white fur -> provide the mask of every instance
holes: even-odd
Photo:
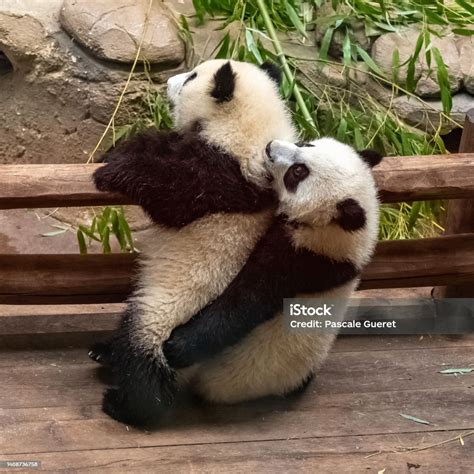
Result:
[[[161,343],[167,340],[172,329],[185,322],[224,290],[243,266],[259,238],[264,234],[274,214],[274,209],[255,214],[218,214],[204,217],[177,231],[156,225],[142,246],[141,271],[138,278],[138,288],[132,299],[139,310],[141,328],[133,334],[137,345],[143,344],[148,348],[153,347],[157,355],[161,355]],[[250,64],[232,61],[232,66],[237,75],[235,97],[228,103],[219,104],[210,96],[215,72],[223,65],[225,61],[213,60],[202,64],[195,69],[197,77],[183,86],[184,82],[191,72],[171,78],[168,85],[168,92],[174,105],[175,124],[178,130],[187,131],[198,119],[202,124],[208,141],[235,155],[239,161],[244,176],[255,181],[261,181],[266,173],[263,163],[265,159],[264,149],[267,142],[276,138],[295,140],[295,134],[289,115],[272,80],[257,67]]]
[[[271,151],[276,150],[277,159],[268,165],[274,177],[274,185],[280,197],[280,210],[292,218],[308,224],[294,230],[293,237],[296,247],[305,247],[323,255],[339,259],[349,259],[360,269],[367,263],[373,251],[377,239],[378,225],[378,205],[376,188],[369,168],[352,148],[331,139],[323,139],[313,142],[314,147],[298,148],[291,143],[281,142],[272,143]],[[239,344],[229,348],[212,360],[181,371],[182,375],[200,395],[214,402],[231,403],[269,395],[281,395],[299,387],[309,374],[318,370],[326,358],[334,339],[334,334],[289,333],[283,326],[283,317],[280,313],[273,319],[259,326]],[[347,198],[355,198],[365,211],[367,220],[365,227],[355,232],[347,232],[332,222],[335,215],[336,204]],[[295,162],[302,162],[311,169],[309,177],[300,183],[295,193],[288,192],[283,185],[284,172]],[[323,293],[297,296],[347,300],[358,284],[357,278],[342,286]],[[346,308],[341,305],[337,317],[342,320]]]

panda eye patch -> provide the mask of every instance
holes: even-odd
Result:
[[[300,163],[296,163],[289,168],[286,172],[284,178],[284,183],[287,190],[291,192],[295,192],[297,187],[299,183],[305,179],[309,174],[309,170],[306,165]]]
[[[183,87],[189,82],[196,78],[197,76],[197,72],[193,72],[189,77],[187,77],[183,84]]]

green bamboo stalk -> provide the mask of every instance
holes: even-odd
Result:
[[[307,108],[298,86],[295,81],[280,43],[266,6],[264,0],[257,0],[258,6],[263,18],[267,32],[273,43],[275,51],[279,59],[285,75],[288,81],[294,84],[293,90],[296,101],[306,121],[316,130],[316,125]]]

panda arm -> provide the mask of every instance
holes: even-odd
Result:
[[[237,159],[202,140],[197,133],[179,134],[175,132],[161,133],[141,134],[120,144],[105,155],[104,160],[107,164],[95,171],[93,178],[98,190],[124,194],[142,207],[156,223],[172,227],[182,227],[199,218],[211,213],[226,212],[253,213],[269,207],[274,201],[273,192],[249,182],[243,177]]]
[[[283,299],[295,297],[299,294],[321,292],[333,288],[354,279],[358,272],[350,262],[336,262],[303,249],[295,249],[290,236],[282,222],[276,222],[258,244],[242,269],[220,297],[199,312],[187,323],[174,329],[169,340],[165,342],[163,350],[165,356],[172,367],[181,368],[211,357],[237,343],[259,325],[272,318],[283,309]]]

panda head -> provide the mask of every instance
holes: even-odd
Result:
[[[291,141],[295,140],[295,134],[288,111],[280,97],[278,87],[280,79],[280,72],[276,66],[265,64],[259,67],[250,63],[227,60],[209,60],[199,65],[191,71],[171,77],[168,81],[168,96],[173,108],[175,127],[182,132],[198,130],[201,136],[209,142],[234,155],[239,161],[243,173],[247,178],[261,183],[265,176],[265,146],[270,140],[279,139]]]
[[[371,169],[383,159],[377,152],[369,150],[357,152],[349,146],[330,138],[322,138],[307,144],[298,145],[288,142],[274,140],[266,146],[267,160],[267,167],[273,179],[273,185],[279,197],[279,212],[287,217],[289,222],[306,228],[331,227],[337,232],[354,233],[368,228],[375,229],[378,223],[378,207],[377,192]]]

